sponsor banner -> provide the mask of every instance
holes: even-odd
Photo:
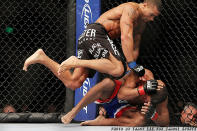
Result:
[[[100,15],[100,0],[76,0],[76,52],[77,50],[78,39],[82,32],[83,32],[87,25],[88,24],[95,22]],[[93,78],[88,78],[84,81],[83,86],[82,86],[78,89],[76,89],[75,94],[75,105],[84,97],[91,87],[92,87],[97,83],[98,79],[98,74],[97,72]],[[82,109],[77,115],[74,119],[78,121],[89,120],[91,120],[95,118],[96,112],[96,104],[92,103]]]

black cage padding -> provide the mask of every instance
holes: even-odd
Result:
[[[56,123],[61,122],[61,115],[58,113],[7,113],[9,114],[5,113],[0,113],[0,123],[9,123],[13,122],[18,123],[27,123],[25,122],[32,123]]]

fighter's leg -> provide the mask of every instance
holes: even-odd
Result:
[[[86,121],[81,123],[81,125],[86,126],[84,125],[93,126],[133,126],[131,127],[139,126],[143,126],[145,124],[145,120],[144,116],[139,113],[141,112],[131,112],[126,116],[122,116],[118,118],[106,118],[100,115],[98,116],[99,118],[94,119],[96,120],[92,120]]]
[[[63,62],[62,62],[58,71],[59,75],[60,74],[66,70],[67,70],[73,67],[75,68],[78,67],[88,68],[96,70],[99,72],[111,75],[115,77],[120,77],[124,72],[124,67],[122,62],[120,61],[110,53],[108,59],[104,58],[99,59],[85,60],[76,58],[78,57],[72,56]]]
[[[66,87],[73,89],[79,88],[80,86],[87,77],[88,76],[88,72],[87,69],[81,68],[76,68],[72,74],[69,70],[67,70],[63,73],[60,75],[58,75],[57,71],[58,71],[60,64],[59,64],[47,56],[42,49],[38,49],[35,53],[28,58],[26,60],[24,64],[23,70],[27,71],[27,69],[29,65],[38,63],[43,65],[50,69],[56,77],[57,77],[63,82]]]
[[[81,100],[71,111],[61,118],[62,122],[65,124],[71,123],[70,122],[77,114],[82,108],[91,103],[97,100],[98,99],[105,99],[109,98],[112,94],[115,86],[115,84],[111,79],[107,78],[106,78],[97,84],[87,92],[87,93]]]

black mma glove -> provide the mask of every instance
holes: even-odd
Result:
[[[158,113],[156,111],[156,105],[155,105],[151,103],[151,104],[148,109],[148,110],[145,115],[146,120],[151,119],[152,120],[156,120],[158,117]]]
[[[140,86],[137,88],[139,95],[143,95],[148,94],[148,95],[155,94],[157,92],[157,88],[158,84],[157,80],[149,80],[146,82],[147,83],[143,85],[145,86]]]
[[[167,89],[164,85],[163,88],[162,88],[155,93],[151,95],[151,104],[148,109],[148,111],[145,116],[147,120],[148,119],[155,120],[158,118],[158,113],[156,111],[156,106],[166,100],[168,96],[168,94]]]
[[[139,65],[138,66],[134,60],[133,62],[129,62],[128,64],[129,68],[133,70],[139,77],[142,77],[145,73],[145,68],[144,70],[143,66]]]

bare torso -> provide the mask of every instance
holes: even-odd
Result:
[[[99,17],[99,19],[97,19],[96,23],[99,23],[103,25],[107,31],[109,35],[112,39],[120,37],[121,32],[120,31],[120,21],[124,7],[128,6],[132,7],[135,11],[135,16],[133,21],[130,22],[133,23],[133,27],[134,27],[133,31],[134,36],[139,33],[143,33],[142,32],[144,28],[145,24],[140,18],[139,11],[140,13],[139,6],[137,3],[129,2],[128,3],[122,4],[106,12]]]

